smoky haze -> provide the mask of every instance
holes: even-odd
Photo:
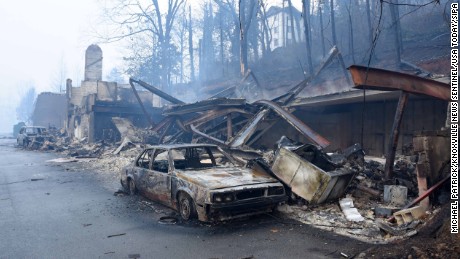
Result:
[[[83,62],[85,49],[92,43],[98,43],[103,51],[104,80],[123,81],[129,76],[141,79],[185,101],[202,99],[239,82],[250,69],[255,77],[249,77],[247,89],[238,92],[250,99],[268,98],[284,92],[288,86],[311,75],[332,47],[336,44],[344,59],[344,65],[361,64],[399,70],[401,63],[417,64],[428,69],[435,67],[434,74],[444,74],[444,69],[430,65],[440,57],[447,55],[449,31],[447,1],[412,0],[386,1],[367,0],[351,1],[278,0],[264,1],[238,1],[215,0],[209,1],[138,1],[143,9],[127,8],[127,0],[97,1],[1,1],[0,6],[0,28],[4,36],[0,42],[0,79],[0,113],[1,117],[0,132],[9,132],[17,121],[16,110],[23,96],[32,88],[38,93],[46,91],[58,92],[64,89],[65,79],[70,77],[76,87],[82,79],[84,67]],[[307,96],[347,90],[351,87],[343,80],[344,74],[339,63],[335,62],[315,82],[321,86],[321,91],[302,93]],[[141,20],[126,19],[140,14]],[[168,9],[168,2],[174,3]]]

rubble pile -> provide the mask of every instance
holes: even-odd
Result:
[[[335,46],[312,77],[304,80],[293,87],[286,93],[271,100],[260,100],[250,103],[246,99],[233,97],[238,90],[237,86],[226,89],[208,99],[192,103],[185,103],[140,80],[129,79],[133,90],[137,94],[134,82],[171,103],[163,108],[162,113],[163,118],[157,123],[153,125],[149,114],[145,114],[152,127],[146,129],[138,129],[127,119],[115,117],[111,120],[120,133],[120,141],[116,143],[103,142],[87,143],[86,139],[72,141],[63,134],[57,132],[42,143],[30,143],[29,148],[44,150],[53,150],[75,159],[90,168],[110,174],[116,180],[122,168],[132,162],[145,146],[151,144],[198,143],[211,143],[218,146],[235,158],[242,166],[259,167],[279,180],[284,185],[290,200],[277,209],[289,217],[314,226],[357,238],[366,242],[383,243],[415,235],[418,228],[426,223],[437,211],[437,207],[441,202],[442,186],[446,179],[446,159],[442,157],[435,157],[429,149],[432,145],[423,146],[427,141],[425,136],[406,152],[409,156],[398,156],[393,166],[394,153],[385,159],[366,156],[360,145],[355,144],[343,150],[328,154],[324,150],[331,143],[292,114],[293,109],[290,105],[294,99],[323,69],[338,53]],[[274,149],[263,152],[253,145],[279,120],[284,120],[309,142],[297,143],[285,137],[281,138]],[[389,167],[392,177],[388,177]]]

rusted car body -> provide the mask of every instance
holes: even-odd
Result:
[[[38,142],[42,143],[49,138],[49,136],[45,127],[37,126],[25,126],[21,128],[17,137],[17,142],[18,146],[28,147],[31,144],[29,143]]]
[[[208,144],[177,144],[148,147],[144,150],[131,165],[125,168],[121,173],[121,185],[131,193],[138,193],[152,200],[157,201],[178,211],[185,221],[197,215],[199,221],[218,221],[262,213],[269,212],[280,202],[287,200],[284,188],[280,182],[263,171],[235,166],[232,158],[217,146]]]

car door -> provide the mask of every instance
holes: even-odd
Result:
[[[171,177],[169,173],[170,165],[169,152],[165,149],[156,149],[154,155],[153,160],[151,166],[151,170],[148,171],[147,183],[149,190],[148,196],[150,199],[158,201],[170,207],[172,203],[171,198]]]
[[[148,190],[148,185],[147,187],[149,170],[153,155],[154,150],[152,149],[147,149],[143,151],[143,152],[137,159],[135,165],[133,169],[133,174],[134,182],[138,191],[142,194],[145,195]]]

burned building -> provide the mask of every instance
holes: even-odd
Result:
[[[116,141],[120,139],[120,135],[112,121],[113,117],[128,118],[136,127],[144,127],[148,126],[147,122],[141,108],[129,85],[125,85],[112,82],[102,81],[102,51],[98,45],[90,45],[86,51],[85,62],[85,79],[79,87],[73,87],[71,80],[67,80],[67,84],[66,88],[68,103],[66,128],[70,136],[76,139],[81,140],[87,139],[88,142],[94,142],[102,140]],[[154,121],[158,119],[158,99],[153,97],[152,93],[145,91],[139,91],[139,96],[143,103],[147,111],[152,117]]]
[[[32,116],[33,125],[43,126],[50,128],[64,128],[67,115],[66,111],[67,103],[67,99],[65,94],[46,92],[38,94],[35,104],[34,110]]]

